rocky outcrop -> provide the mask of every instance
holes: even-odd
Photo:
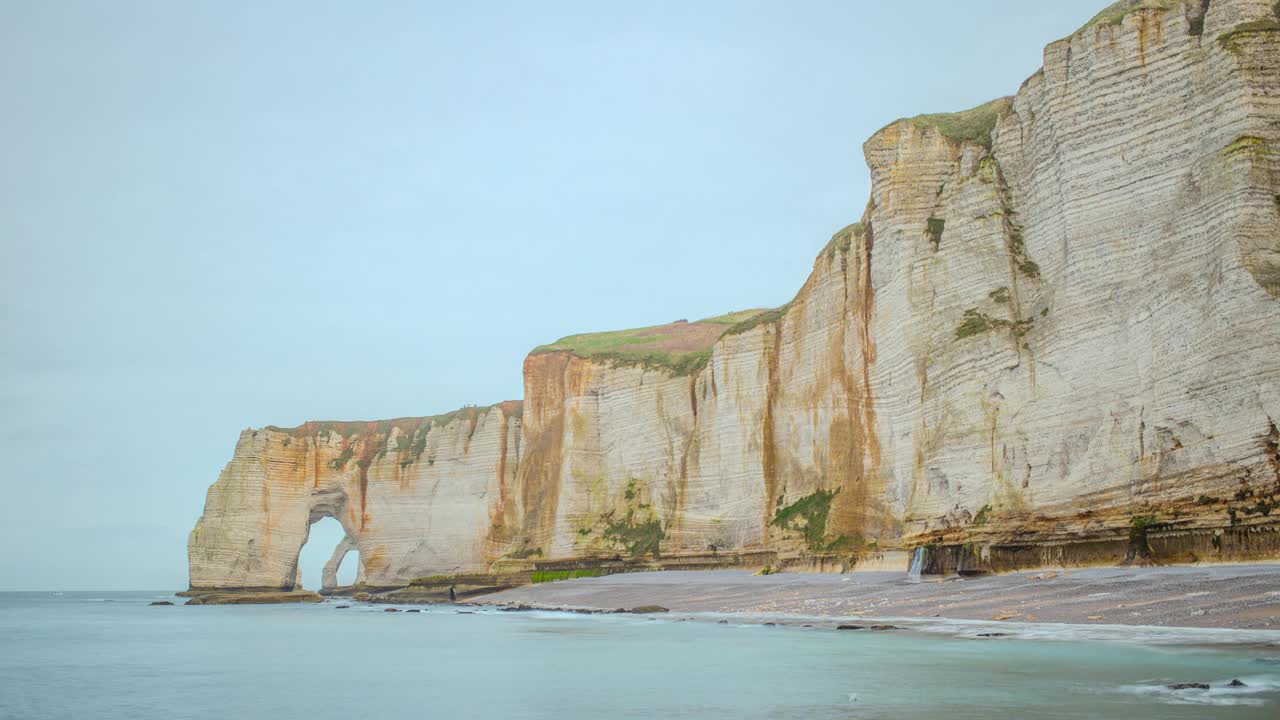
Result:
[[[850,565],[906,562],[902,552],[928,546],[928,570],[1122,562],[1126,558],[1234,560],[1280,555],[1280,347],[1280,18],[1271,0],[1125,0],[1045,51],[1045,65],[1013,95],[967,112],[897,120],[864,144],[873,193],[860,222],[836,233],[792,303],[776,310],[602,335],[573,336],[537,350],[524,362],[525,402],[425,419],[245,431],[190,540],[192,587],[291,588],[309,523],[326,514],[339,518],[361,556],[361,584],[404,585],[415,577],[569,559],[706,556],[767,550],[784,562]]]
[[[324,597],[317,593],[306,591],[258,592],[224,592],[195,593],[184,605],[225,605],[248,604],[286,604],[319,603],[324,601]]]
[[[325,564],[322,570],[322,590],[331,591],[338,588],[337,572],[343,561],[351,551],[358,551],[358,547],[348,534],[346,535],[335,549],[330,558]]]
[[[423,574],[482,570],[498,556],[489,538],[494,522],[503,515],[503,490],[511,485],[521,442],[520,403],[505,403],[488,408],[470,408],[441,416],[363,423],[310,423],[290,429],[272,427],[242,432],[233,458],[210,489],[204,513],[188,540],[191,588],[288,589],[297,585],[299,554],[312,524],[325,516],[337,518],[360,557],[357,583],[373,586],[400,586]]]

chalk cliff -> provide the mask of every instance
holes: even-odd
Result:
[[[1011,96],[963,113],[917,117],[891,123],[863,145],[873,192],[860,221],[833,236],[793,301],[781,309],[617,333],[573,336],[534,351],[524,363],[525,401],[430,418],[245,430],[188,544],[193,588],[290,588],[310,523],[327,514],[338,518],[361,557],[360,584],[392,587],[424,575],[486,571],[496,566],[621,557],[673,558],[767,551],[779,562],[850,565],[904,561],[900,552],[926,546],[934,570],[1172,559],[1229,560],[1280,556],[1280,372],[1280,6],[1271,0],[1127,0],[1109,7],[1079,32],[1046,47],[1044,67]]]
[[[503,512],[503,490],[511,485],[521,441],[519,402],[484,408],[470,408],[441,416],[373,422],[313,423],[287,429],[273,427],[242,431],[233,457],[209,491],[204,513],[188,539],[191,588],[291,588],[298,579],[298,558],[312,523],[324,517],[337,518],[347,535],[324,572],[330,583],[346,550],[359,550],[359,583],[380,586],[402,585],[423,574],[483,570],[496,557],[488,542],[490,527]]]

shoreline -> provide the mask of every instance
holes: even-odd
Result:
[[[772,618],[794,625],[797,621],[866,620],[867,624],[961,622],[999,626],[1062,624],[1087,627],[1136,626],[1163,628],[1255,630],[1275,632],[1280,640],[1280,564],[1050,570],[969,577],[928,577],[913,583],[903,573],[870,572],[835,575],[785,573],[762,576],[739,570],[665,571],[613,575],[528,585],[468,599],[465,604],[576,612],[608,612],[645,606],[659,606],[675,613]]]

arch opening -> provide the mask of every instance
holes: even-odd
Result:
[[[314,520],[308,529],[307,537],[299,553],[298,566],[298,587],[316,591],[327,591],[355,584],[359,576],[360,562],[358,549],[339,522],[331,516],[322,516]]]

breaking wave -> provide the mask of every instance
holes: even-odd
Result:
[[[1137,696],[1172,705],[1229,706],[1262,707],[1270,701],[1270,697],[1280,691],[1280,676],[1265,675],[1261,676],[1249,676],[1238,678],[1244,686],[1233,687],[1229,685],[1232,679],[1221,680],[1210,683],[1208,689],[1194,688],[1174,689],[1168,680],[1153,680],[1147,683],[1122,686],[1117,690],[1125,694]]]

